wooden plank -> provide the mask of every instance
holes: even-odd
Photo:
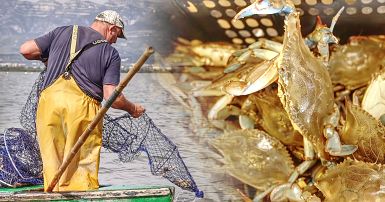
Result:
[[[94,191],[74,192],[46,193],[39,191],[23,191],[10,193],[4,192],[0,192],[0,201],[15,201],[38,200],[79,200],[90,199],[94,200],[107,199],[135,199],[146,198],[146,200],[153,198],[154,199],[163,199],[160,201],[172,201],[174,192],[174,187],[164,187],[162,188],[151,188],[133,189],[111,190],[100,190]]]

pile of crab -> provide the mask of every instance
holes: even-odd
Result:
[[[285,31],[282,42],[262,39],[244,49],[232,44],[216,43],[204,43],[180,39],[175,52],[167,58],[168,62],[184,66],[183,73],[178,79],[170,78],[175,83],[184,83],[174,90],[186,106],[192,108],[195,124],[208,124],[221,129],[224,133],[210,142],[222,155],[225,168],[228,173],[253,188],[256,192],[241,191],[245,200],[259,201],[268,198],[272,201],[385,201],[385,125],[385,57],[385,36],[350,37],[349,44],[328,46],[338,43],[338,38],[331,34],[343,7],[334,19],[329,28],[318,20],[315,30],[304,39],[301,34],[299,15],[289,0],[284,1],[257,1],[237,14],[236,19],[255,14],[271,14],[279,12],[285,12]],[[197,130],[203,128],[198,125]]]

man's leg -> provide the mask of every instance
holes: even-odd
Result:
[[[63,158],[63,154],[65,142],[65,137],[62,128],[62,123],[60,115],[58,111],[56,103],[50,98],[54,97],[51,95],[47,95],[46,96],[47,92],[43,91],[40,96],[39,103],[37,111],[36,124],[38,140],[43,164],[44,187],[45,191],[52,180],[54,176],[61,164]],[[56,186],[52,191],[59,191],[58,186]]]
[[[102,141],[102,121],[91,133],[62,176],[59,182],[59,186],[60,191],[80,191],[96,189],[99,187],[98,176],[100,157],[100,152]],[[87,96],[81,91],[73,80],[69,80],[74,84],[70,87],[66,86],[72,93],[67,95],[68,105],[66,108],[67,114],[64,121],[68,127],[66,131],[66,141],[64,151],[64,156],[68,156],[78,139],[92,121],[100,108],[100,103],[93,99]]]

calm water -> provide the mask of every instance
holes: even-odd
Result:
[[[194,199],[194,195],[189,192],[183,191],[176,186],[176,201],[240,201],[239,197],[233,185],[239,183],[231,177],[227,175],[217,159],[217,155],[209,149],[207,141],[193,134],[190,124],[190,113],[186,111],[158,82],[155,74],[140,73],[136,75],[123,92],[129,100],[140,103],[145,107],[148,114],[167,137],[177,145],[180,153],[199,188],[205,192],[205,199]],[[100,184],[129,185],[173,185],[167,179],[152,175],[147,163],[148,159],[142,154],[140,158],[129,163],[121,163],[116,154],[102,150],[101,158],[100,177]],[[39,73],[5,72],[0,72],[0,132],[9,127],[21,127],[19,123],[18,117],[32,86]],[[118,114],[123,112],[116,110],[112,110],[108,113]]]

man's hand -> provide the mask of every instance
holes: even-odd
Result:
[[[139,117],[145,112],[145,108],[139,104],[134,104],[134,109],[132,113],[130,113],[134,118],[138,118]]]
[[[135,118],[137,118],[141,116],[145,111],[144,107],[139,104],[135,104],[127,100],[123,94],[121,93],[116,99],[112,105],[111,107],[116,109],[120,109],[128,112],[132,116]],[[106,84],[104,85],[103,86],[103,95],[105,100],[108,100],[109,98],[113,93],[116,87],[117,86],[111,85]]]

